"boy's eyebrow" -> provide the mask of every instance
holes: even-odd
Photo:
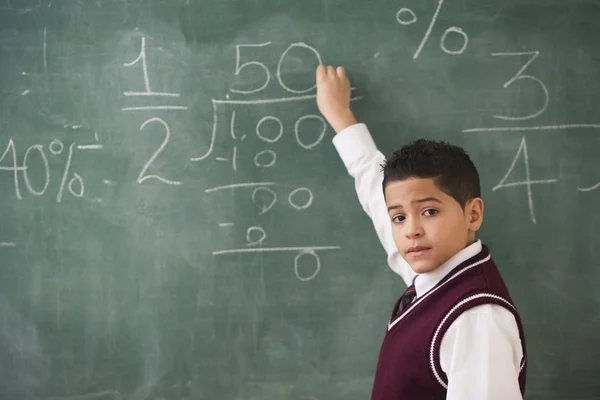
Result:
[[[428,197],[420,199],[414,200],[410,203],[422,203],[430,201],[435,202],[442,204],[443,202],[439,199],[435,197]],[[396,205],[391,205],[387,208],[388,212],[395,209],[402,208],[403,208],[403,206],[398,204]]]
[[[431,201],[439,203],[442,203],[442,201],[435,197],[428,197],[421,199],[413,200],[412,203],[421,203]]]

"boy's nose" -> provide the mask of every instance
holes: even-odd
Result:
[[[422,236],[424,232],[422,227],[418,219],[410,219],[406,225],[407,230],[405,234],[408,239],[412,239],[413,238]]]

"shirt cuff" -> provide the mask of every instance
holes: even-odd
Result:
[[[333,143],[347,169],[357,160],[377,153],[378,150],[368,129],[364,123],[358,123],[345,128],[333,137]]]

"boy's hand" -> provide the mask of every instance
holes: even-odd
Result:
[[[330,124],[336,133],[351,125],[356,124],[357,122],[350,108],[350,95],[351,91],[350,82],[345,72],[344,68],[340,66],[336,69],[332,66],[319,65],[316,72],[317,90],[317,104],[320,111]]]

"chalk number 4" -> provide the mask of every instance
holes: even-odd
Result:
[[[493,189],[493,191],[504,188],[509,188],[519,186],[526,186],[527,192],[528,206],[532,222],[535,224],[536,220],[534,209],[532,191],[532,186],[538,184],[545,184],[556,183],[559,179],[531,180],[530,165],[526,139],[523,135],[518,150],[515,157],[512,162],[512,163],[507,172],[498,184]],[[511,175],[521,155],[524,161],[525,173],[525,181],[510,182],[506,182]]]

